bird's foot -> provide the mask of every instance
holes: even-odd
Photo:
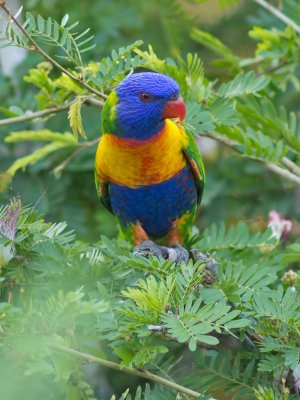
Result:
[[[209,253],[203,254],[200,250],[196,249],[191,249],[189,252],[190,255],[194,262],[199,261],[200,261],[206,264],[206,270],[208,270],[215,278],[217,274],[217,269],[218,263],[215,259],[211,257]]]
[[[142,256],[147,258],[150,256],[161,257],[165,259],[169,258],[168,257],[168,252],[166,247],[164,246],[160,246],[154,243],[153,241],[149,240],[144,240],[137,246],[134,249],[133,255],[136,256]]]
[[[183,246],[179,245],[175,245],[170,247],[157,245],[153,241],[145,240],[139,245],[134,248],[133,254],[136,256],[140,256],[147,257],[151,256],[160,257],[167,260],[173,261],[177,264],[183,261],[187,263],[189,260],[189,253]]]
[[[168,259],[171,260],[175,261],[176,265],[177,264],[183,261],[183,262],[188,263],[190,257],[189,254],[188,250],[186,249],[182,246],[177,244],[170,247],[167,247],[168,255]]]
[[[215,259],[211,257],[208,253],[204,254],[197,249],[192,249],[188,251],[187,249],[180,245],[174,245],[169,247],[157,245],[157,244],[150,240],[144,240],[141,244],[135,247],[133,254],[135,256],[142,256],[147,258],[151,256],[167,260],[174,261],[177,265],[181,262],[189,263],[188,262],[190,258],[194,261],[201,261],[206,264],[206,269],[214,276],[216,276],[216,271],[218,263]]]

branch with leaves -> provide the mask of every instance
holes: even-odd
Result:
[[[267,10],[283,22],[289,26],[291,26],[296,32],[300,34],[300,26],[294,21],[281,12],[278,8],[276,8],[271,4],[264,0],[253,0],[262,7]]]
[[[86,138],[81,117],[81,106],[86,102],[96,102],[88,94],[97,95],[108,91],[111,85],[118,82],[126,73],[136,67],[143,66],[172,76],[179,81],[183,94],[188,100],[188,117],[185,126],[196,134],[202,131],[205,136],[212,137],[236,150],[244,156],[262,162],[271,171],[298,185],[300,168],[287,153],[293,154],[298,157],[300,150],[295,114],[288,115],[284,109],[280,110],[280,118],[276,114],[276,110],[272,111],[274,115],[268,115],[271,109],[271,99],[268,94],[268,86],[273,77],[262,73],[256,74],[252,71],[244,72],[243,66],[251,66],[253,62],[240,60],[223,44],[211,35],[197,30],[192,31],[192,37],[226,59],[229,64],[240,72],[234,78],[215,89],[205,82],[202,63],[197,55],[188,54],[186,61],[180,58],[168,62],[157,57],[150,47],[148,52],[139,51],[140,41],[112,53],[111,57],[104,58],[101,63],[83,66],[80,47],[91,40],[91,36],[80,42],[87,32],[86,30],[82,34],[72,33],[77,24],[67,27],[67,17],[59,24],[51,19],[46,20],[40,16],[36,19],[29,13],[23,26],[12,14],[4,1],[1,6],[10,18],[4,36],[14,44],[23,47],[28,43],[48,61],[69,79],[57,83],[49,78],[48,73],[39,69],[37,73],[33,71],[28,81],[40,86],[42,93],[47,92],[46,85],[61,90],[61,85],[67,85],[69,88],[65,95],[71,97],[71,101],[33,113],[0,121],[0,126],[29,120],[33,117],[43,117],[68,108],[71,127],[75,136]],[[80,67],[81,73],[77,75],[64,68],[36,43],[35,38],[48,45],[59,46],[65,53],[64,59]],[[263,92],[263,100],[261,104],[247,100],[252,96],[260,96]],[[55,92],[47,94],[49,104],[55,100]],[[280,61],[276,68],[277,75],[283,65]],[[288,64],[287,55],[283,55],[284,65]],[[13,22],[20,31],[14,31],[11,26]],[[258,56],[260,66],[263,60],[263,56]],[[102,88],[101,92],[95,91],[95,86]],[[274,45],[279,41],[274,35]],[[272,65],[272,70],[268,69],[270,74],[275,71]],[[87,83],[83,77],[94,84]],[[71,81],[78,86],[72,87]],[[79,88],[83,86],[84,92]],[[97,101],[101,107],[101,101]]]
[[[64,393],[80,393],[79,380],[85,388],[87,383],[80,371],[87,364],[94,364],[149,380],[155,385],[148,394],[156,399],[164,386],[162,398],[171,399],[176,395],[209,400],[220,398],[216,391],[216,383],[222,391],[234,392],[237,398],[259,399],[258,394],[275,390],[272,400],[278,400],[279,389],[274,388],[273,378],[296,367],[300,354],[294,351],[299,344],[299,299],[297,277],[290,273],[283,276],[282,285],[276,286],[286,261],[279,257],[282,247],[271,230],[251,232],[245,222],[226,228],[225,224],[211,226],[194,240],[195,248],[213,252],[219,263],[216,276],[212,277],[201,262],[176,265],[166,260],[138,258],[131,256],[128,243],[120,239],[112,240],[103,237],[101,241],[90,245],[82,241],[78,242],[65,223],[47,223],[31,208],[22,208],[17,200],[0,210],[0,226],[1,238],[9,236],[12,242],[0,242],[2,261],[0,284],[3,300],[0,312],[2,329],[0,333],[4,360],[13,360],[18,349],[18,365],[32,380],[37,371],[39,381],[45,376],[55,378]],[[217,351],[218,338],[227,339],[226,351]],[[286,257],[299,255],[299,248],[284,251]],[[254,332],[255,343],[246,339],[247,335]],[[177,354],[188,355],[188,363],[184,362]],[[231,337],[234,341],[233,352],[229,350]],[[211,346],[209,351],[202,348],[203,342]],[[123,399],[132,399],[127,391]],[[159,333],[152,328],[162,326]],[[90,345],[92,337],[97,345]],[[116,356],[120,361],[112,361]]]
[[[263,160],[261,160],[266,166],[269,170],[282,177],[300,186],[300,171],[299,167],[292,161],[286,157],[283,157],[280,161],[286,168],[286,169],[279,167],[279,166]],[[208,131],[209,132],[202,132],[201,135],[213,139],[222,144],[234,150],[239,152],[238,147],[238,143],[231,140],[227,137],[220,134],[216,132],[212,132]]]
[[[0,6],[5,12],[9,18],[7,30],[8,35],[8,39],[13,40],[14,44],[22,47],[26,46],[27,49],[37,52],[41,55],[56,68],[63,73],[93,94],[102,99],[106,99],[106,96],[84,81],[83,77],[75,75],[61,65],[39,46],[33,37],[31,32],[35,29],[37,25],[39,29],[37,33],[40,34],[45,29],[47,33],[47,37],[51,37],[51,28],[53,24],[53,35],[58,41],[59,29],[64,29],[64,24],[59,26],[56,22],[52,23],[51,18],[49,23],[45,24],[45,21],[40,17],[37,24],[32,15],[28,12],[25,27],[19,23],[7,5],[6,1],[1,1]],[[69,29],[65,29],[60,42],[62,47],[66,42],[67,49],[72,47],[72,43],[68,42],[68,37],[71,26]],[[9,36],[12,34],[10,27],[12,21],[24,36],[20,38],[18,32],[14,31],[13,36]],[[77,55],[91,48],[85,49],[81,51],[78,49],[79,45],[77,45]],[[86,31],[84,33],[77,36],[77,40],[81,38]],[[28,40],[29,46],[26,43],[24,37]]]
[[[202,398],[201,394],[195,391],[190,389],[171,381],[154,374],[146,370],[142,370],[131,368],[126,367],[111,361],[106,360],[75,350],[65,347],[57,345],[51,347],[56,351],[64,353],[69,354],[84,361],[88,363],[95,363],[105,367],[124,372],[130,375],[134,375],[151,381],[155,383],[164,385],[173,389],[177,391],[176,392],[184,394],[190,399],[197,399]],[[207,400],[214,400],[214,397],[207,397]]]

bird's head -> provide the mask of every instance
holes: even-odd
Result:
[[[178,118],[181,123],[185,117],[186,111],[185,105],[179,94],[179,84],[171,78],[162,74],[151,72],[144,72],[130,75],[124,79],[110,95],[103,110],[103,127],[106,131],[124,138],[128,138],[140,140],[146,140],[160,131],[164,125],[165,118]]]

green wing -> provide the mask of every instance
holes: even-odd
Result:
[[[201,201],[205,182],[205,170],[203,162],[197,146],[197,144],[193,134],[189,131],[185,131],[188,138],[188,144],[183,150],[184,154],[193,174],[197,192],[197,203],[199,207]]]
[[[109,184],[107,183],[99,183],[96,173],[95,174],[96,180],[95,178],[96,184],[97,192],[100,200],[103,205],[112,213],[113,213],[109,197]]]

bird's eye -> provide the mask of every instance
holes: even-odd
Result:
[[[170,100],[172,101],[176,101],[179,97],[179,94],[178,93],[174,93],[174,94],[170,96]]]
[[[140,99],[144,102],[149,102],[154,100],[153,96],[149,95],[151,94],[145,93],[140,93],[139,98],[140,96]]]

